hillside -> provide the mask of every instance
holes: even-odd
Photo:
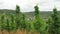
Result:
[[[52,12],[53,11],[41,11],[40,13],[41,17],[46,18],[50,16]],[[0,10],[0,14],[5,13],[8,15],[10,15],[10,13],[15,14],[15,10],[11,10],[3,9],[4,10]],[[34,12],[33,11],[31,12],[25,12],[23,13],[29,17],[33,17],[34,16]],[[60,12],[60,11],[58,12],[59,14]]]

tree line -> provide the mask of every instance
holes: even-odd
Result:
[[[20,8],[17,4],[16,7],[15,14],[10,14],[10,16],[5,15],[5,13],[3,13],[0,17],[0,32],[1,30],[2,34],[4,34],[3,31],[3,30],[7,30],[9,33],[10,34],[10,31],[15,31],[16,33],[17,29],[20,29],[22,31],[26,30],[26,34],[28,34],[29,31],[33,31],[34,33],[33,34],[35,34],[36,31],[37,32],[40,34],[60,34],[60,17],[59,16],[56,8],[54,8],[52,13],[49,17],[47,21],[45,23],[44,21],[40,15],[39,11],[40,13],[38,5],[34,6],[34,13],[35,19],[32,21],[28,21],[26,18],[25,14],[24,14],[20,12]]]

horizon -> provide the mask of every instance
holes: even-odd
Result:
[[[0,9],[0,10],[4,11],[3,10],[7,11],[7,10],[11,11],[15,11],[16,10],[8,9]],[[47,11],[39,11],[42,12],[52,12],[54,10],[50,11],[51,10]],[[33,11],[27,11],[28,12],[35,12]],[[20,12],[24,13],[21,11],[20,11]],[[60,11],[59,9],[58,11]],[[26,12],[26,11],[25,11],[25,12]]]

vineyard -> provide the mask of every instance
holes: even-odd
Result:
[[[7,13],[8,14],[10,15],[6,15],[6,13],[5,13],[1,14],[0,19],[0,34],[60,34],[60,17],[58,12],[56,8],[55,7],[51,13],[51,15],[47,17],[47,20],[42,19],[42,17],[41,17],[38,5],[34,6],[34,16],[32,20],[32,18],[28,18],[28,20],[25,14],[21,13],[20,8],[17,4],[16,6],[16,10],[14,11],[15,13],[16,14],[10,13],[11,14]],[[48,14],[48,13],[47,12],[47,14]],[[29,17],[30,17],[30,16],[29,15]]]

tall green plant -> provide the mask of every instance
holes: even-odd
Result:
[[[5,20],[5,15],[4,13],[1,17],[1,28],[2,34],[4,34],[4,32],[3,32],[5,28],[5,23],[6,25]]]
[[[22,29],[26,29],[26,23],[25,16],[26,15],[22,14],[22,18],[21,27]]]
[[[49,29],[50,31],[51,26],[53,21],[51,16],[50,16],[47,21],[46,23],[47,23],[46,31],[45,32],[46,34],[50,34]]]
[[[59,31],[60,33],[60,19],[56,8],[54,8],[53,11],[53,13],[51,17],[52,17],[52,21],[53,21],[51,25],[50,30],[49,29],[50,34],[60,34]]]
[[[16,26],[15,18],[13,14],[10,15],[11,19],[11,26],[13,31],[15,31],[17,27]]]
[[[16,17],[15,21],[16,23],[17,29],[21,27],[20,22],[20,8],[17,4],[16,7]]]
[[[26,29],[27,29],[27,23],[25,17],[24,13],[23,15],[22,13],[22,17],[21,21],[22,19],[21,24],[21,28],[22,32],[25,31],[27,32],[25,33],[28,33]]]
[[[10,29],[11,31],[9,20],[7,17],[6,22],[7,20],[7,25],[6,29],[9,33],[10,34]]]
[[[42,33],[44,30],[46,26],[45,22],[44,22],[40,16],[39,9],[39,7],[37,5],[33,8],[35,9],[34,14],[35,12],[35,18],[34,25],[34,29],[38,32]]]
[[[16,14],[19,14],[20,12],[20,8],[17,4],[16,6]]]

